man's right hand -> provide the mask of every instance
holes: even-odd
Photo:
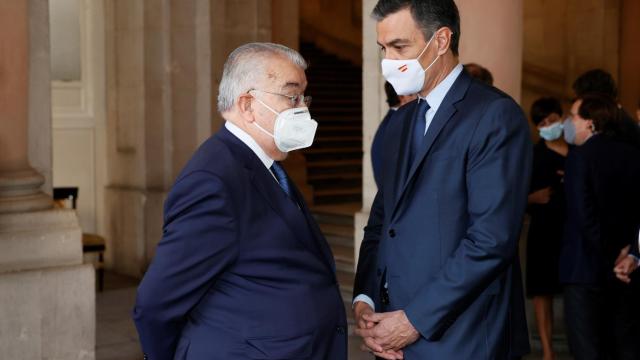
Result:
[[[548,187],[541,189],[529,194],[528,198],[528,202],[531,204],[546,204],[550,202],[552,191],[551,187]]]
[[[363,329],[369,329],[375,326],[375,323],[369,321],[363,320],[363,315],[367,314],[372,315],[374,311],[368,304],[362,301],[357,301],[354,305],[353,309],[354,319],[355,317],[357,327]]]
[[[374,315],[374,310],[366,303],[358,300],[353,307],[353,312],[357,327],[361,329],[372,329],[376,324],[370,321],[366,321],[363,317],[365,314]],[[361,350],[372,353],[379,358],[390,360],[403,359],[403,352],[390,350],[385,351],[380,347],[375,349],[368,346],[366,341],[361,345]]]

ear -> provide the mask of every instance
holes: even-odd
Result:
[[[254,111],[252,106],[253,104],[253,98],[250,94],[246,93],[239,96],[237,100],[237,105],[240,116],[246,121],[250,123],[254,121]]]
[[[435,41],[437,45],[438,55],[444,55],[450,48],[451,44],[451,40],[453,33],[448,27],[444,27],[437,30],[435,34]]]

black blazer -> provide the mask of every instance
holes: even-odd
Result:
[[[602,135],[594,135],[586,143],[571,150],[566,161],[565,180],[565,188],[567,204],[567,217],[560,260],[560,281],[566,284],[600,284],[614,280],[613,267],[620,250],[627,245],[632,245],[632,252],[638,253],[638,231],[640,227],[640,149],[631,145],[616,141]]]

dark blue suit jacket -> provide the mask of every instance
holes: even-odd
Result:
[[[354,294],[366,294],[374,300],[378,311],[404,310],[410,321],[421,335],[418,341],[404,349],[405,359],[507,359],[527,353],[529,349],[521,276],[518,258],[518,243],[528,192],[532,158],[532,147],[527,122],[520,108],[511,98],[495,89],[473,80],[464,71],[454,83],[434,117],[414,163],[408,164],[407,157],[417,102],[412,102],[399,109],[386,129],[384,143],[383,184],[374,201],[360,252]],[[386,281],[390,302],[386,307],[381,303],[380,289]]]
[[[383,144],[384,134],[387,127],[390,121],[392,121],[393,116],[397,111],[393,109],[389,109],[387,113],[380,124],[374,136],[371,147],[371,158],[373,174],[377,187],[380,188],[382,183],[381,179],[382,175],[382,165],[384,154]]]
[[[335,273],[335,264],[328,245],[299,194],[300,208],[281,189],[269,171],[249,148],[224,127],[200,147],[178,177],[165,203],[164,234],[152,263],[139,287],[134,312],[134,317],[144,352],[153,360],[174,359],[210,360],[215,359],[347,359],[346,315]]]
[[[638,230],[640,226],[640,161],[640,149],[624,143],[612,140],[602,135],[594,135],[586,143],[571,150],[566,161],[565,178],[565,190],[567,202],[567,217],[561,251],[560,266],[560,282],[567,284],[604,285],[608,282],[619,282],[615,278],[613,271],[615,261],[621,249],[631,244],[631,253],[638,254]]]

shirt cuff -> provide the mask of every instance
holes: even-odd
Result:
[[[352,307],[355,306],[355,303],[361,301],[359,302],[363,302],[367,304],[375,311],[375,305],[371,298],[368,296],[364,294],[359,294],[359,295],[355,297],[352,303]]]

